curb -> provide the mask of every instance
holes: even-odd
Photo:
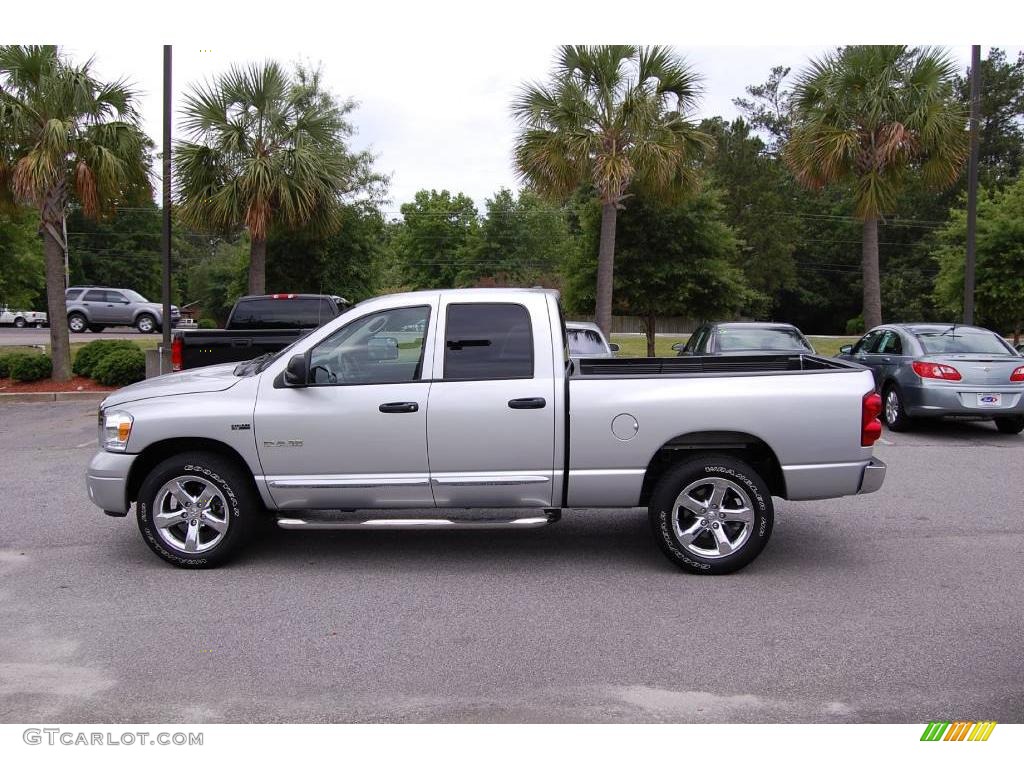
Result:
[[[11,393],[0,393],[0,404],[7,403],[59,402],[70,401],[99,402],[109,395],[109,392],[72,391],[74,392],[33,392]]]

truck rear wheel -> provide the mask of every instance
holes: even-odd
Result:
[[[138,525],[148,546],[165,561],[182,568],[207,568],[219,566],[234,556],[258,524],[258,516],[263,513],[262,505],[249,480],[235,463],[213,452],[174,455],[156,466],[141,484],[137,506]]]
[[[767,484],[749,464],[731,456],[711,455],[683,462],[666,472],[656,485],[650,498],[649,513],[652,530],[662,550],[669,559],[684,570],[698,574],[724,574],[738,571],[754,560],[767,544],[772,532],[774,516],[772,500]]]

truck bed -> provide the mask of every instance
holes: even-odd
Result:
[[[840,360],[807,354],[753,354],[749,355],[692,356],[668,358],[595,358],[578,360],[574,367],[573,376],[593,378],[636,378],[656,376],[671,376],[741,374],[776,374],[786,372],[832,372],[844,370],[859,371],[859,367]]]

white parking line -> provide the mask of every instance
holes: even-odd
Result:
[[[75,448],[82,448],[95,444],[96,441],[94,439],[92,440],[87,441],[75,446]]]
[[[878,441],[879,442],[885,445],[892,445],[895,444],[891,442],[884,438],[879,438]]]

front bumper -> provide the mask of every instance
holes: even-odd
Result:
[[[127,488],[130,469],[137,455],[116,453],[101,450],[94,455],[88,466],[86,473],[86,483],[90,500],[108,514],[114,516],[126,516],[130,505],[127,498]]]
[[[870,462],[864,469],[858,494],[863,494],[872,493],[880,489],[884,482],[887,469],[887,465],[879,459],[873,457]]]
[[[960,382],[930,383],[926,385],[903,387],[906,413],[912,417],[967,416],[985,419],[1007,416],[1015,416],[1024,415],[1024,387],[1009,385],[982,385],[974,384],[966,385]],[[999,393],[1003,402],[1000,407],[978,407],[977,402],[977,394]]]

